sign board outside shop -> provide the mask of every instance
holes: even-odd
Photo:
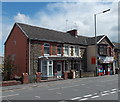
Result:
[[[114,58],[112,57],[101,57],[100,55],[99,59],[100,63],[110,63],[114,61]]]

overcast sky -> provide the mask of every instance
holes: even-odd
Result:
[[[2,25],[2,33],[0,37],[0,41],[2,41],[2,45],[0,48],[0,55],[3,55],[3,45],[11,30],[15,22],[26,23],[26,24],[35,25],[37,26],[55,30],[60,31],[66,32],[68,30],[76,28],[78,30],[78,34],[84,36],[94,36],[94,14],[98,13],[102,11],[110,8],[111,10],[108,12],[97,15],[97,35],[103,35],[103,34],[107,35],[110,39],[112,41],[118,41],[118,2],[109,1],[105,2],[102,0],[99,1],[101,2],[30,2],[15,2],[17,3],[11,2],[12,3],[4,2],[2,4],[2,21],[0,18],[0,22]],[[96,0],[98,1],[100,0]]]

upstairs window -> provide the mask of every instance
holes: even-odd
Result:
[[[75,56],[79,56],[79,48],[77,47],[75,47]]]
[[[46,43],[44,45],[44,55],[49,55],[50,53],[50,44]]]
[[[111,53],[111,49],[112,48],[108,47],[108,55],[111,56],[112,54]]]
[[[59,43],[57,46],[57,54],[60,55],[62,54],[62,47]]]
[[[64,54],[68,56],[69,54],[69,47],[67,46],[65,46]]]
[[[107,46],[105,45],[100,45],[99,48],[99,54],[102,55],[107,55]]]
[[[71,56],[74,56],[74,50],[72,45],[71,48]]]

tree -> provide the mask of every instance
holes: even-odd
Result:
[[[4,61],[3,75],[3,80],[10,80],[11,79],[15,69],[16,69],[15,64],[14,66],[14,61],[11,56],[7,56]]]

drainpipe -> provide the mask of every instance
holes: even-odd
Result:
[[[30,74],[30,38],[29,40],[29,76]]]

